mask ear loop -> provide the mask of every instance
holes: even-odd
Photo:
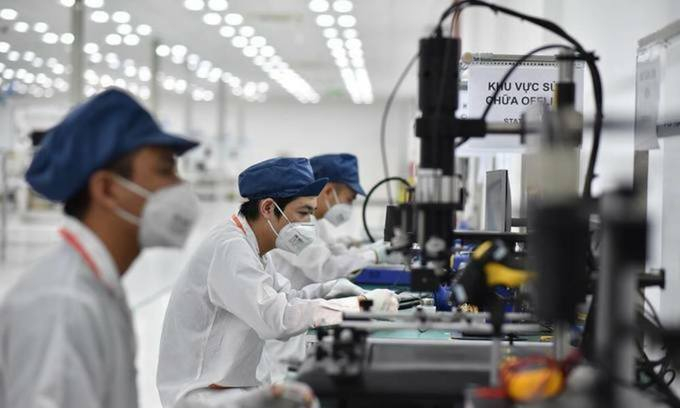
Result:
[[[114,173],[113,176],[114,180],[127,190],[147,200],[151,195],[153,193],[126,178]]]
[[[292,223],[285,214],[284,212],[278,205],[274,200],[273,202],[276,207],[281,213],[288,223],[288,224],[292,224]]]
[[[336,203],[336,204],[340,204],[340,202],[339,198],[335,189],[332,189],[333,195],[335,199]]]
[[[273,199],[272,201],[277,209],[278,209],[286,220],[288,224],[291,224],[290,220],[288,218],[283,211]],[[267,221],[267,222],[270,228],[277,238],[279,237],[279,233],[276,231],[271,222],[268,218]]]
[[[339,204],[340,202],[337,194],[334,188],[331,188],[334,198],[336,202],[335,204]],[[324,200],[327,207],[327,210],[330,210],[331,206],[326,198],[324,196]]]
[[[148,200],[152,193],[144,188],[129,180],[119,175],[114,173],[113,176],[114,181],[127,190],[147,200]],[[141,222],[141,216],[136,216],[132,214],[120,207],[116,206],[114,211],[119,217],[128,222],[136,226],[140,226]]]

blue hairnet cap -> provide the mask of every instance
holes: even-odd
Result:
[[[64,202],[83,188],[92,173],[124,155],[143,147],[150,146],[168,147],[179,155],[198,145],[196,142],[166,133],[158,125],[147,111],[130,94],[117,89],[109,89],[90,99],[73,110],[56,126],[47,133],[39,149],[36,153],[25,176],[27,181],[36,192],[53,201]]]
[[[358,161],[356,155],[345,153],[339,154],[329,154],[316,156],[310,159],[310,162],[314,172],[315,177],[319,178],[324,177],[328,178],[332,182],[339,182],[347,185],[358,194],[363,195],[367,195],[359,182]]]
[[[239,175],[239,189],[241,196],[250,200],[255,200],[265,198],[283,198],[317,196],[329,180],[325,178],[315,178],[312,168],[308,159],[304,158],[273,158],[250,166]]]

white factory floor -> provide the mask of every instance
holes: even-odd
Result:
[[[123,279],[129,302],[133,311],[137,340],[137,360],[140,408],[161,408],[155,383],[161,327],[170,289],[175,279],[192,251],[210,227],[220,220],[229,217],[236,209],[237,203],[212,203],[204,204],[201,218],[184,250],[150,250],[145,252],[125,275]],[[34,214],[24,217],[10,216],[8,233],[9,242],[6,261],[0,264],[0,300],[32,262],[59,240],[57,230],[63,219],[60,213],[56,212]]]

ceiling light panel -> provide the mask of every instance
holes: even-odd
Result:
[[[10,96],[14,95],[29,96],[40,98],[50,98],[58,92],[62,93],[67,92],[69,88],[68,83],[61,76],[71,71],[70,69],[53,57],[48,58],[45,64],[45,59],[32,50],[24,50],[14,49],[9,42],[0,41],[0,93]]]
[[[183,0],[183,6],[205,24],[215,28],[217,34],[236,48],[247,58],[251,59],[254,65],[258,66],[273,80],[302,103],[319,103],[320,95],[313,89],[311,85],[289,66],[276,52],[265,37],[257,33],[255,28],[245,24],[245,18],[240,14],[232,10],[227,0]],[[237,83],[232,75],[229,83],[234,94],[249,99],[257,100],[261,93],[260,89],[269,88],[253,82],[245,84]],[[174,63],[183,63],[183,57],[174,56],[170,47],[157,48],[159,55],[172,58]],[[209,78],[211,74],[204,69],[197,68],[196,72],[203,77]]]
[[[169,59],[174,63],[180,65],[185,65],[195,78],[199,80],[206,81],[213,84],[221,81],[230,87],[232,94],[252,102],[261,102],[265,100],[269,85],[265,82],[258,83],[257,92],[245,92],[243,81],[238,77],[214,65],[212,61],[203,58],[197,54],[190,52],[187,47],[181,44],[159,44],[155,51],[158,56],[162,58]],[[187,89],[190,89],[191,97],[196,101],[212,101],[214,96],[213,92],[206,88],[189,84]],[[174,89],[178,79],[171,76],[166,76],[159,82],[164,89],[170,88]],[[241,36],[247,45],[248,40]],[[253,82],[247,82],[244,84],[255,83]]]
[[[337,66],[348,93],[354,103],[361,104],[371,104],[374,99],[371,82],[366,67],[364,56],[363,45],[356,30],[357,19],[352,13],[355,4],[350,0],[309,0],[308,7],[310,11],[315,14],[315,22],[321,29],[328,48]]]
[[[46,59],[29,50],[23,52],[12,48],[8,42],[0,41],[0,87],[9,94],[31,95],[37,97],[51,97],[56,92],[68,92],[69,84],[62,76],[71,73],[71,67],[51,57]],[[94,42],[87,42],[83,47],[86,58],[94,66],[86,70],[84,77],[86,86],[84,92],[88,96],[111,86],[116,86],[127,90],[143,99],[150,98],[151,69],[147,66],[138,66],[133,59],[123,59],[116,52],[103,52],[101,45]],[[182,45],[160,45],[156,51],[161,57],[170,57],[176,63],[187,63],[194,60],[196,67],[193,71],[196,78],[215,83],[222,81],[230,87],[233,94],[250,101],[265,101],[269,85],[265,82],[244,82],[239,78],[212,65],[210,61],[202,59]],[[148,36],[154,31],[149,24],[135,24],[131,15],[124,10],[106,11],[104,0],[86,0],[86,6],[91,9],[88,18],[96,24],[111,24],[115,31],[105,35],[103,43],[114,47],[120,45],[137,46],[143,36]],[[12,28],[19,33],[34,33],[46,44],[72,45],[75,39],[73,34],[68,32],[59,34],[50,31],[48,23],[24,21],[16,10],[8,8],[0,8],[0,20],[9,21]],[[169,83],[173,83],[172,92],[179,94],[191,92],[193,99],[199,101],[210,101],[214,99],[214,91],[183,79],[172,78],[159,71],[157,80],[163,89],[167,89]],[[253,27],[238,27],[249,39],[244,37],[249,54],[267,44],[262,36],[256,36]],[[227,0],[212,0],[206,3],[211,11],[217,12],[228,10]],[[232,12],[230,21],[240,24],[244,18]],[[198,75],[197,68],[200,63],[203,68],[210,67],[203,79],[204,71]],[[71,7],[74,3],[69,0],[58,0],[64,7]],[[218,13],[217,25],[227,26],[223,24],[224,16]],[[190,0],[185,2],[197,8],[201,1]],[[234,35],[237,27],[229,27]]]

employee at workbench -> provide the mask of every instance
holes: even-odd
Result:
[[[314,213],[318,235],[318,239],[299,255],[274,249],[271,256],[278,271],[290,280],[293,288],[301,288],[312,283],[324,282],[349,276],[354,272],[369,265],[379,263],[398,263],[402,260],[399,254],[388,254],[387,245],[382,242],[362,248],[350,248],[335,238],[332,230],[350,220],[352,213],[352,204],[358,195],[366,195],[360,183],[357,157],[351,154],[343,153],[322,155],[311,158],[310,162],[316,178],[325,178],[329,180],[317,198],[317,206]]]
[[[354,272],[372,264],[381,263],[398,263],[401,256],[388,255],[386,246],[383,242],[364,248],[349,248],[334,238],[332,229],[345,223],[351,218],[353,202],[358,195],[366,195],[360,183],[357,157],[351,154],[343,153],[321,155],[309,159],[316,179],[325,178],[329,180],[317,197],[317,206],[314,212],[317,230],[317,240],[298,254],[278,249],[271,251],[271,258],[276,270],[290,280],[293,289],[299,289],[314,283],[334,284],[334,289],[326,293],[327,297],[362,295],[365,291],[345,278]],[[285,380],[290,362],[301,361],[305,356],[305,335],[301,334],[284,341],[274,340],[267,341],[257,372],[258,379],[264,382],[279,382]]]
[[[316,197],[326,184],[327,179],[316,179],[308,160],[303,158],[276,158],[253,165],[239,175],[239,191],[246,200],[238,214],[227,218],[211,230],[180,276],[171,295],[163,326],[158,371],[158,387],[164,407],[219,405],[229,393],[228,389],[260,386],[256,371],[266,339],[285,339],[317,326],[340,323],[342,311],[359,311],[359,298],[353,297],[329,301],[320,299],[332,285],[315,285],[299,290],[291,290],[289,282],[272,267],[268,253],[276,247],[292,253],[300,253],[313,241],[316,233],[310,218],[316,206]],[[363,295],[372,301],[377,310],[395,311],[398,304],[396,297],[388,290],[376,290]]]

